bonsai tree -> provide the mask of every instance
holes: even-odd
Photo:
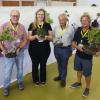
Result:
[[[2,33],[0,33],[0,41],[11,41],[15,40],[15,37],[11,35],[11,29],[8,27],[4,29]]]
[[[47,23],[52,24],[53,23],[53,19],[50,18],[50,13],[48,13],[45,9],[45,14],[46,22],[49,22]]]
[[[44,39],[44,38],[46,34],[46,30],[42,27],[43,28],[38,28],[37,31],[38,36],[39,34],[40,39]],[[50,14],[45,10],[45,15],[46,21],[47,23],[52,24],[53,23],[53,19],[50,18]]]
[[[11,34],[12,30],[8,27],[4,29],[2,33],[0,33],[0,41],[5,41],[12,42],[12,41],[15,43],[13,43],[11,48],[7,50],[5,56],[9,58],[15,57],[16,55],[16,49],[15,42],[14,41],[16,41],[16,37]]]
[[[88,36],[88,44],[90,45],[84,45],[84,49],[85,53],[92,55],[95,55],[96,52],[100,51],[100,29],[96,28],[91,28],[86,36],[87,38]]]

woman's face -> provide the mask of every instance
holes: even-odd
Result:
[[[36,16],[38,21],[43,21],[44,19],[44,12],[43,11],[39,11],[37,14],[37,16]]]

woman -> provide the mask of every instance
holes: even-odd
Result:
[[[28,51],[29,49],[29,54],[31,58],[32,62],[32,73],[33,83],[35,83],[35,85],[39,85],[40,84],[45,85],[46,81],[46,66],[47,60],[50,54],[50,45],[49,43],[52,39],[52,29],[49,23],[46,22],[45,15],[45,10],[43,9],[39,9],[36,13],[35,21],[31,23],[28,29],[29,34],[28,38],[30,41],[29,47]],[[40,31],[39,32],[40,32],[44,30],[45,36],[41,38],[41,37],[39,36],[38,30],[42,30]],[[39,71],[38,67],[40,63],[40,74]]]

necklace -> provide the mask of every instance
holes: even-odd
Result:
[[[82,35],[81,44],[83,40],[83,39],[87,34],[89,30],[88,30],[84,33],[81,29],[81,37]]]
[[[10,20],[11,29],[12,28],[15,34],[18,30],[19,26],[19,25],[18,23],[16,27],[15,28],[11,21]]]

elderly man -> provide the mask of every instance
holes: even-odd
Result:
[[[57,77],[54,78],[54,81],[60,81],[60,83],[61,87],[65,87],[66,85],[67,68],[67,64],[68,64],[69,57],[72,51],[71,47],[71,43],[73,39],[74,35],[74,30],[71,26],[70,24],[69,26],[69,22],[67,17],[66,14],[60,14],[58,18],[59,20],[59,22],[60,26],[59,24],[56,28],[55,26],[54,35],[54,40],[53,38],[54,46],[54,51],[55,57],[57,61],[58,67],[58,72],[59,72]]]
[[[23,25],[19,23],[20,13],[18,10],[12,10],[10,14],[10,20],[2,25],[0,27],[0,32],[3,32],[4,29],[8,27],[11,29],[11,33],[15,38],[16,36],[16,41],[12,40],[13,41],[2,41],[4,42],[0,43],[0,47],[3,52],[4,56],[5,55],[7,51],[11,48],[13,48],[12,45],[14,43],[15,43],[14,45],[16,48],[16,56],[11,58],[9,58],[5,56],[4,59],[4,83],[3,85],[4,89],[3,94],[4,96],[8,96],[9,94],[9,89],[11,77],[11,75],[14,63],[16,63],[17,73],[17,77],[19,90],[23,90],[24,89],[23,82],[23,66],[24,52],[24,48],[23,48],[24,46],[23,41],[24,41],[26,37],[26,33],[25,29]]]
[[[88,15],[84,15],[82,16],[81,17],[81,22],[82,26],[78,28],[76,32],[75,33],[74,38],[72,44],[73,47],[77,49],[74,62],[74,68],[77,72],[77,80],[73,85],[72,83],[71,88],[77,88],[81,86],[82,85],[81,82],[82,75],[86,76],[85,77],[85,80],[86,86],[84,90],[82,95],[83,97],[87,97],[89,94],[90,84],[91,80],[92,68],[92,64],[93,56],[91,55],[86,54],[83,49],[83,45],[86,44],[88,44],[88,39],[87,35],[89,30],[91,29],[90,24],[91,20],[89,16]],[[98,52],[97,51],[96,56],[99,56],[100,54],[100,52]]]

